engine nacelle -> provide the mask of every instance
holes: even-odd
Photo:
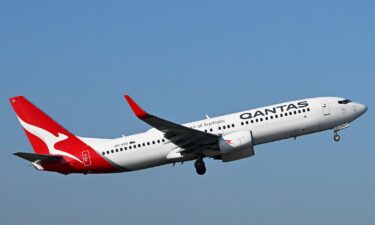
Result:
[[[251,131],[242,131],[238,132],[232,133],[222,136],[219,140],[219,145],[221,153],[221,158],[223,162],[227,162],[237,160],[244,158],[253,156],[254,154],[253,144],[253,140]]]

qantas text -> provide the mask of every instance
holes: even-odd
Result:
[[[271,114],[276,114],[282,112],[289,111],[295,109],[304,108],[309,106],[309,104],[307,101],[303,101],[295,104],[282,105],[271,108],[267,108],[263,110],[259,110],[254,112],[249,112],[241,114],[240,117],[242,119],[248,119],[255,118],[261,116],[265,116]]]

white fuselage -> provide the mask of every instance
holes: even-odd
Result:
[[[184,124],[185,126],[202,131],[218,135],[224,135],[235,132],[242,131],[251,131],[253,136],[253,144],[257,145],[285,139],[336,128],[348,124],[363,114],[366,110],[362,104],[351,102],[347,104],[339,104],[344,98],[328,97],[321,97],[299,100],[270,106],[217,117]],[[192,160],[195,157],[187,156],[184,158],[176,160],[167,159],[167,155],[172,151],[178,147],[164,138],[163,133],[155,129],[151,129],[146,132],[110,140],[105,140],[101,141],[97,139],[81,138],[109,161],[126,170],[138,170],[170,163]],[[206,151],[206,156],[212,156],[210,151]]]

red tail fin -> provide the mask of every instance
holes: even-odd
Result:
[[[90,146],[85,143],[67,130],[34,105],[23,96],[19,96],[10,98],[10,102],[15,111],[22,126],[36,154],[46,154],[63,156],[68,161],[75,160],[81,163],[69,164],[75,168],[74,170],[64,171],[64,173],[77,172],[111,172],[118,171]],[[50,169],[54,171],[58,169]]]
[[[10,98],[10,102],[20,121],[33,148],[36,153],[41,154],[57,154],[54,151],[55,146],[54,145],[68,139],[76,139],[72,134],[63,127],[56,122],[45,113],[38,108],[29,101],[23,96],[19,96]]]
[[[82,163],[81,156],[82,151],[87,150],[87,145],[80,140],[38,108],[29,101],[24,96],[18,96],[16,97],[10,98],[10,102],[15,111],[22,126],[35,152],[39,154],[48,154],[65,156],[78,161]]]

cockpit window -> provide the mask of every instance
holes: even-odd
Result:
[[[344,100],[338,101],[339,104],[347,104],[353,101],[350,101],[352,100],[346,99]]]

